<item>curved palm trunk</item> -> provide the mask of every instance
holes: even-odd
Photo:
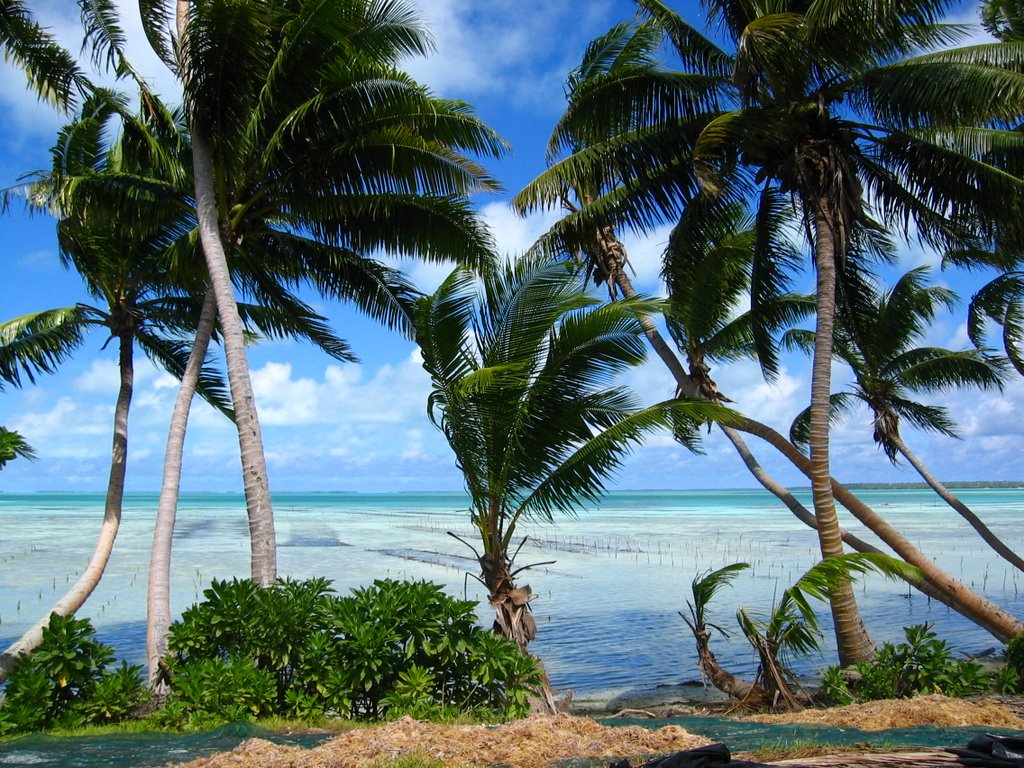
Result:
[[[786,488],[782,486],[764,470],[740,434],[731,427],[719,424],[722,431],[730,441],[748,469],[761,485],[782,501],[797,519],[812,529],[817,530],[817,519]],[[882,550],[843,529],[840,529],[841,539],[847,544],[857,551],[878,554],[883,554]]]
[[[273,584],[277,576],[276,557],[276,538],[262,436],[253,391],[242,329],[223,245],[220,238],[210,150],[204,139],[193,125],[192,142],[196,195],[197,220],[223,334],[227,371],[239,443],[251,545],[251,578],[258,584],[265,587]]]
[[[723,425],[719,425],[723,432],[732,443],[751,473],[763,486],[784,502],[796,518],[810,528],[817,530],[817,520],[787,489],[783,487],[763,469],[742,437],[734,428]],[[909,574],[901,573],[899,577],[924,594],[945,604],[949,604],[948,598],[944,598],[943,593],[922,578]],[[844,529],[840,529],[843,542],[860,553],[888,554]]]
[[[766,709],[772,706],[772,698],[762,686],[739,678],[722,667],[709,646],[709,633],[703,623],[695,627],[690,625],[696,644],[699,668],[703,677],[711,682],[713,686],[739,702],[738,706],[758,710]]]
[[[918,568],[924,576],[924,581],[907,579],[919,590],[943,603],[1004,642],[1024,631],[1024,624],[995,604],[979,595],[937,565],[884,519],[840,483],[833,478],[831,482],[833,495],[851,514],[876,535],[902,559]],[[807,477],[811,476],[810,460],[777,431],[762,423],[745,417],[741,417],[733,423],[721,426],[731,431],[738,431],[758,437],[776,449]],[[681,393],[687,397],[701,397],[678,359],[649,317],[643,316],[640,320],[652,347],[671,372]],[[616,275],[616,284],[626,298],[636,296],[628,277],[620,269]],[[754,473],[766,488],[774,493],[796,514],[796,509],[785,499],[786,493],[776,493],[777,483],[765,484],[766,472]],[[853,538],[843,538],[858,551],[871,551],[870,545],[862,542],[866,549],[860,549]],[[817,524],[812,515],[809,521],[797,513],[798,518],[815,529]],[[740,451],[749,469],[751,465]]]
[[[128,418],[134,383],[133,360],[134,334],[126,333],[119,336],[119,356],[120,386],[114,414],[113,439],[110,470],[102,525],[92,557],[82,574],[68,592],[55,603],[47,614],[27,631],[0,656],[0,682],[6,679],[19,656],[30,653],[42,642],[42,634],[54,613],[64,616],[74,613],[83,605],[99,583],[111,555],[121,519],[127,458]]]
[[[833,224],[836,217],[827,198],[819,196],[814,214],[815,240],[814,246],[817,271],[817,303],[815,339],[812,366],[809,439],[812,495],[822,558],[843,554],[843,546],[831,483],[829,450],[831,371],[835,309],[836,272],[835,259],[837,249]],[[870,659],[874,651],[874,645],[863,623],[854,597],[851,583],[847,581],[830,595],[840,666],[846,666]]]
[[[167,635],[171,622],[170,597],[170,572],[171,554],[180,482],[184,443],[190,408],[211,337],[216,317],[216,303],[212,291],[208,291],[201,312],[194,342],[179,388],[171,418],[164,461],[161,493],[158,504],[150,562],[147,596],[147,639],[146,643],[148,682],[151,689],[158,689],[161,673],[160,663],[167,651]]]
[[[266,463],[259,421],[252,389],[244,338],[221,234],[214,177],[212,152],[205,134],[194,117],[190,115],[197,223],[223,333],[227,370],[239,442],[250,535],[252,579],[261,586],[270,586],[276,579],[276,539]],[[184,39],[187,33],[187,2],[178,1],[177,10],[179,38]],[[183,79],[188,80],[189,76],[187,61],[182,64]]]
[[[929,486],[952,508],[965,519],[989,546],[1005,560],[1019,570],[1024,571],[1024,560],[1011,549],[965,504],[938,480],[906,445],[898,435],[892,435],[889,439],[895,444],[897,448]]]
[[[904,561],[920,569],[925,579],[936,591],[935,597],[1003,642],[1024,632],[1024,624],[1000,607],[980,595],[942,569],[882,517],[836,480],[832,479],[832,489],[835,498],[857,519],[876,535]],[[783,436],[766,425],[748,418],[740,418],[732,427],[763,439],[775,448],[806,476],[810,478],[811,470],[810,461]]]

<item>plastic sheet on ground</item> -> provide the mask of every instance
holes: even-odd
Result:
[[[0,744],[0,767],[37,768],[162,768],[170,764],[189,761],[212,753],[232,750],[245,739],[256,738],[294,746],[313,747],[330,738],[332,734],[285,735],[262,729],[250,724],[241,723],[222,726],[211,731],[195,733],[137,733],[82,737],[67,736],[31,735]]]
[[[245,739],[258,738],[293,746],[313,747],[331,738],[331,734],[286,735],[265,730],[249,724],[232,724],[208,732],[181,734],[157,733],[118,734],[86,737],[28,736],[0,744],[0,768],[158,768],[218,752],[232,750]],[[733,754],[765,746],[782,747],[799,744],[844,745],[869,744],[875,748],[915,746],[931,748],[966,745],[973,737],[994,730],[982,726],[971,728],[938,728],[931,726],[875,731],[812,725],[786,725],[749,722],[702,716],[661,719],[598,719],[605,726],[637,725],[654,730],[674,723],[695,734],[725,743]],[[563,768],[604,768],[609,761],[572,760],[562,764]]]
[[[765,745],[783,747],[809,743],[832,744],[842,746],[869,744],[873,747],[904,747],[908,746],[935,747],[964,745],[976,735],[997,731],[1001,733],[1024,735],[1024,733],[983,726],[967,728],[941,728],[933,726],[919,726],[908,728],[869,731],[846,727],[841,728],[810,724],[782,724],[753,722],[703,716],[689,716],[664,719],[640,719],[620,718],[598,719],[600,723],[607,726],[630,725],[658,728],[671,724],[678,725],[692,733],[725,743],[733,753],[756,749]]]

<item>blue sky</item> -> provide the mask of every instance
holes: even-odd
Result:
[[[414,346],[346,308],[319,303],[341,336],[349,340],[362,363],[344,366],[296,342],[263,343],[252,349],[250,359],[274,491],[359,491],[454,490],[462,484],[444,440],[425,418],[428,384]],[[408,71],[442,96],[465,99],[513,145],[511,156],[489,166],[509,192],[477,201],[503,252],[523,252],[552,222],[551,216],[519,220],[507,207],[507,198],[543,169],[546,138],[564,106],[563,81],[591,39],[634,13],[626,0],[542,1],[421,0],[418,5],[438,47],[433,57],[409,62]],[[116,349],[96,333],[61,372],[24,389],[0,392],[0,424],[20,431],[38,451],[39,462],[12,461],[0,475],[0,491],[102,490],[107,480],[113,403],[117,390]],[[957,441],[907,431],[906,439],[944,480],[1024,479],[1018,404],[1024,407],[1024,382],[1016,377],[1003,393],[953,393],[930,400],[951,407],[966,439]],[[59,267],[52,219],[27,216],[16,206],[1,218],[0,318],[86,300],[77,277]],[[621,488],[745,487],[755,485],[730,447],[716,433],[708,437],[705,456],[693,456],[666,437],[655,436],[639,449],[611,486]],[[0,184],[11,185],[25,172],[49,166],[48,152],[61,118],[26,91],[21,73],[0,64]],[[175,382],[139,358],[130,428],[129,490],[156,490]],[[808,362],[794,356],[774,387],[763,383],[754,365],[740,364],[714,371],[718,382],[739,409],[784,431],[809,398]],[[203,404],[197,402],[191,419],[183,484],[186,490],[240,491],[237,445],[230,424]],[[872,443],[867,413],[859,413],[834,431],[834,475],[851,482],[917,480],[909,468],[893,468]],[[174,81],[147,50],[132,2],[122,4],[134,61],[169,102],[177,91]],[[658,261],[668,228],[642,240],[625,236],[640,291],[659,293]],[[79,46],[77,4],[70,0],[37,0],[32,9],[74,50]],[[668,397],[674,388],[667,372],[654,360],[627,377],[647,403]],[[967,345],[962,311],[939,319],[928,342],[957,348]],[[781,481],[800,486],[807,482],[752,438],[758,457]],[[422,290],[432,290],[448,269],[402,264]],[[936,277],[968,297],[980,278],[943,272]],[[901,268],[936,262],[935,256],[908,245]],[[692,22],[702,20],[697,2],[673,3]],[[976,2],[958,6],[956,20],[976,22]]]

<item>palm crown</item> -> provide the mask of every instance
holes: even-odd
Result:
[[[1006,372],[1005,360],[993,357],[975,349],[956,351],[931,346],[917,347],[939,310],[954,307],[956,295],[947,288],[926,284],[927,268],[920,267],[907,272],[887,291],[882,291],[865,275],[851,275],[859,284],[857,310],[841,307],[835,347],[836,357],[849,365],[854,376],[851,391],[832,395],[832,404],[836,417],[848,412],[855,400],[867,404],[873,416],[874,439],[893,462],[900,452],[900,419],[920,429],[955,437],[958,429],[945,408],[921,403],[914,399],[915,393],[937,393],[960,387],[1001,388]],[[804,411],[793,424],[792,436],[797,443],[807,443],[808,412]]]

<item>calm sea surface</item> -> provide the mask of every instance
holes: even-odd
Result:
[[[817,559],[817,538],[767,493],[755,490],[717,491],[618,492],[580,517],[528,525],[516,566],[547,562],[520,575],[540,597],[532,604],[540,631],[531,649],[543,658],[556,688],[574,688],[578,696],[605,696],[691,681],[698,677],[693,640],[677,612],[685,610],[691,580],[700,572],[742,560],[753,565],[711,605],[710,617],[728,630],[734,628],[736,607],[768,609],[773,599]],[[340,592],[383,578],[427,579],[443,584],[451,594],[485,601],[486,594],[475,579],[473,553],[446,532],[472,539],[465,514],[466,500],[461,494],[276,494],[275,499],[280,574],[294,577],[327,576]],[[102,496],[89,494],[4,494],[0,496],[0,639],[3,648],[48,609],[87,564],[102,515]],[[1024,615],[1024,576],[993,555],[961,518],[925,490],[870,490],[858,494],[952,574],[1018,616]],[[241,495],[185,494],[180,508],[174,546],[172,606],[176,614],[198,599],[211,579],[249,575],[247,524]],[[101,638],[134,664],[144,660],[146,579],[157,495],[129,494],[116,547],[103,581],[79,614],[91,618]],[[902,640],[902,626],[928,621],[960,651],[978,653],[999,643],[955,613],[897,583],[872,576],[855,588],[875,641]],[[1024,551],[1024,491],[1017,488],[961,491],[961,498],[1018,552]],[[743,640],[734,633],[731,639],[715,636],[712,647],[722,662],[739,673],[751,674],[755,663]],[[833,661],[828,654],[805,661],[809,673]],[[871,540],[853,518],[845,514],[843,525]],[[478,613],[489,624],[486,601]]]

